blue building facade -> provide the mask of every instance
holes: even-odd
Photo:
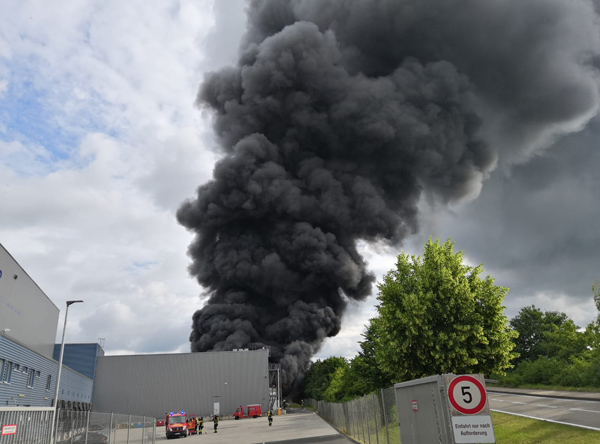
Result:
[[[36,352],[5,334],[0,334],[0,406],[17,406],[50,407],[55,393],[58,362]],[[93,388],[93,379],[64,366],[61,375],[60,391],[58,397],[60,406],[70,408],[84,410],[88,409],[92,400]]]
[[[95,380],[96,369],[98,358],[104,356],[104,351],[100,345],[96,343],[97,344],[65,344],[63,358],[63,364],[92,380]],[[61,344],[55,344],[54,353],[54,360],[59,361]]]

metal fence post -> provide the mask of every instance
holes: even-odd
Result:
[[[348,406],[349,403],[344,403],[344,416],[346,429],[346,433],[350,435],[351,435],[350,423],[349,419]]]
[[[377,410],[378,404],[376,396],[374,392],[372,393],[373,399],[373,407],[375,422],[375,423],[376,443],[379,444],[378,429]]]
[[[365,409],[363,404],[363,412],[367,428],[367,435],[369,444],[371,444],[370,428],[369,423],[369,416],[368,409]],[[364,405],[368,402],[367,397],[363,397],[361,400]]]
[[[357,418],[360,422],[360,426],[362,431],[363,442],[366,443],[366,437],[364,427],[364,422],[362,418],[362,411],[359,400],[356,400],[358,405],[357,404],[358,410]]]
[[[131,419],[131,414],[129,414],[128,417],[127,438],[126,443],[129,444],[130,433]]]
[[[356,401],[355,399],[353,402],[352,400],[352,415],[353,423],[354,435],[356,439],[360,439],[360,429],[358,420],[357,416]]]
[[[144,444],[145,439],[145,428],[146,430],[145,423],[145,415],[143,416],[142,427],[142,444]]]
[[[386,438],[387,444],[390,444],[389,438],[388,423],[386,409],[385,398],[384,389],[381,389],[382,408],[384,421],[385,427]]]
[[[108,444],[111,444],[112,440],[112,435],[113,417],[114,413],[111,412],[110,416],[109,433],[109,437]]]
[[[58,408],[56,414],[55,422],[56,420],[56,422],[54,434],[54,438],[52,442],[55,443],[57,442],[58,432],[58,426],[60,421],[61,409],[62,408]]]
[[[87,412],[86,426],[85,433],[85,437],[84,444],[87,444],[89,428],[90,414],[91,413],[89,409]]]

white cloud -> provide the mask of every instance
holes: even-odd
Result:
[[[108,353],[188,351],[192,315],[202,304],[199,285],[188,276],[186,251],[192,237],[175,220],[175,209],[210,177],[215,158],[210,149],[209,122],[202,120],[193,104],[202,73],[203,54],[200,45],[213,24],[212,2],[170,1],[149,7],[146,2],[61,2],[61,8],[44,1],[16,1],[4,7],[13,13],[0,19],[0,75],[0,93],[6,98],[12,85],[7,79],[15,79],[20,89],[9,92],[28,123],[50,128],[47,143],[41,142],[28,124],[5,123],[0,129],[0,195],[4,201],[0,233],[2,243],[63,312],[65,300],[82,299],[86,302],[70,309],[67,340],[74,342],[94,342],[102,336]]]

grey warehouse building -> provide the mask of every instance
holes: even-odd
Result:
[[[240,405],[261,404],[264,412],[269,406],[268,349],[248,350],[194,353],[112,356],[99,357],[97,365],[93,399],[93,409],[97,411],[114,412],[134,412],[139,415],[151,416],[161,418],[169,411],[183,411],[207,417],[212,414],[215,403],[219,403],[219,415],[232,415]]]
[[[160,418],[168,411],[182,411],[207,416],[213,413],[215,402],[219,405],[220,415],[231,416],[239,405],[261,404],[264,411],[270,407],[269,349],[193,353],[105,356],[103,348],[98,344],[65,344],[63,366],[58,397],[58,406],[67,409],[142,415]],[[0,243],[0,407],[52,407],[56,383],[60,345],[54,343],[58,327],[59,309]]]

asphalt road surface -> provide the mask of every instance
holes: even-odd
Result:
[[[162,429],[157,435],[157,442],[166,442],[184,444],[204,443],[217,444],[285,444],[349,444],[354,443],[340,433],[311,411],[306,410],[291,414],[279,415],[274,416],[273,426],[269,427],[267,418],[265,417],[236,420],[223,420],[219,422],[218,433],[214,434],[212,422],[205,421],[204,435],[191,435],[186,438],[177,438],[168,441]]]
[[[573,399],[517,393],[500,393],[488,391],[488,399],[492,410],[504,413],[515,414],[530,418],[543,420],[600,431],[600,401],[585,399]]]

